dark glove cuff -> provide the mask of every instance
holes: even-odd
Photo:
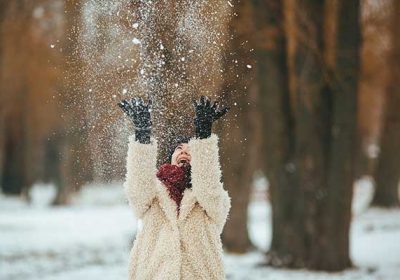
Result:
[[[211,136],[212,127],[212,123],[204,123],[202,124],[196,124],[196,137],[202,139],[203,139],[207,138]]]
[[[140,143],[144,144],[148,144],[150,143],[151,129],[142,129],[140,130],[135,130],[135,140],[139,142]]]

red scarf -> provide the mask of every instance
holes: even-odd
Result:
[[[190,176],[187,175],[190,174],[190,166],[185,168],[186,167],[180,167],[175,165],[167,164],[163,164],[159,169],[156,175],[158,178],[164,185],[168,190],[170,198],[174,200],[177,204],[177,208],[178,214],[180,209],[180,204],[183,197],[183,193],[186,188],[190,186]]]

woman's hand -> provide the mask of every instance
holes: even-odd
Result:
[[[229,109],[229,107],[220,107],[217,100],[211,106],[211,100],[207,97],[201,95],[199,101],[193,100],[193,103],[195,108],[196,116],[194,121],[195,125],[196,133],[196,137],[201,139],[208,138],[211,134],[212,126],[213,122],[217,120],[223,116]]]
[[[133,122],[135,129],[135,140],[141,143],[146,144],[150,143],[151,128],[152,124],[151,119],[151,108],[152,102],[150,99],[147,105],[144,102],[142,98],[136,97],[130,100],[122,100],[118,105]]]

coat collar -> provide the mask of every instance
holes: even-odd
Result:
[[[193,194],[192,189],[185,189],[181,203],[179,217],[177,211],[177,206],[174,200],[172,200],[169,196],[167,188],[158,180],[157,185],[157,189],[160,205],[165,214],[171,223],[175,224],[179,220],[184,220],[193,208],[196,202],[195,196]]]

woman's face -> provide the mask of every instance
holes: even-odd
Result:
[[[172,153],[171,163],[172,165],[176,165],[180,167],[181,167],[184,165],[190,165],[191,157],[189,150],[189,147],[187,143],[180,143],[175,149],[173,155]]]

